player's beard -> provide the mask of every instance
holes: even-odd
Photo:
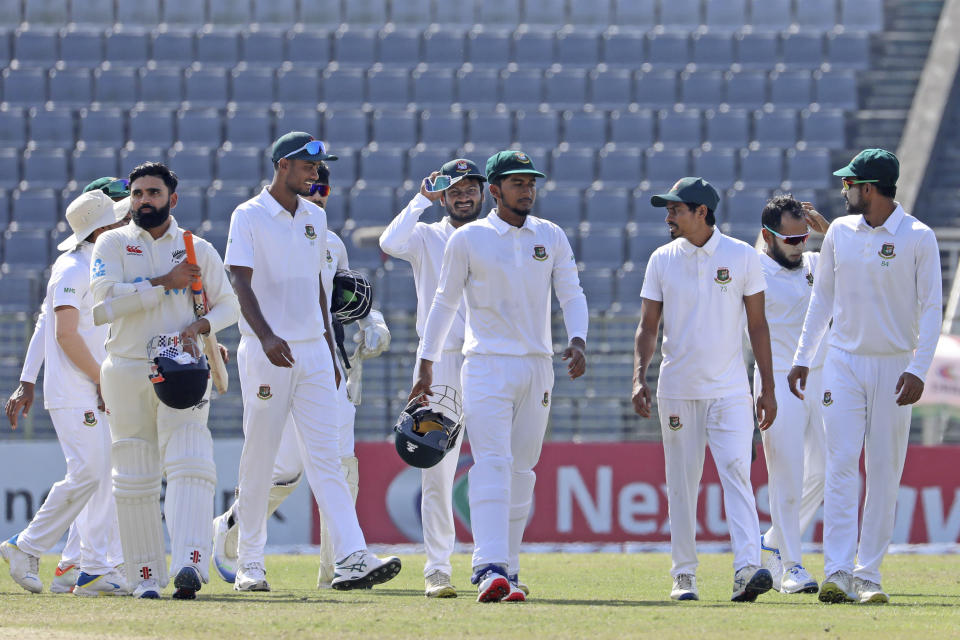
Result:
[[[530,198],[527,203],[520,203],[518,199],[516,204],[511,205],[504,200],[503,204],[504,208],[521,217],[525,217],[531,213],[533,207],[534,199]]]
[[[794,270],[800,268],[802,265],[802,254],[795,259],[788,257],[778,245],[777,243],[773,243],[768,247],[770,257],[776,262],[788,270]]]
[[[159,209],[150,205],[143,205],[132,213],[133,220],[136,225],[146,230],[158,227],[166,221],[170,213],[170,205],[169,201]]]
[[[466,213],[462,213],[462,210],[458,211],[455,202],[453,203],[446,201],[445,208],[451,219],[460,223],[468,223],[477,219],[482,211],[483,200],[482,195],[474,204],[474,206]]]
[[[865,207],[862,201],[862,194],[860,194],[861,201],[856,205],[850,202],[849,193],[845,198],[845,207],[848,214],[865,214]]]

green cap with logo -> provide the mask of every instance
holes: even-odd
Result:
[[[314,161],[332,161],[337,160],[338,156],[326,153],[325,145],[308,133],[295,131],[287,133],[276,140],[272,147],[272,159],[275,163],[284,158]],[[317,144],[310,146],[312,142]]]
[[[459,158],[446,162],[440,169],[440,174],[456,179],[469,177],[478,179],[482,182],[486,182],[486,178],[475,163],[467,159]]]
[[[651,196],[651,205],[655,207],[666,207],[669,202],[680,202],[688,204],[704,205],[712,211],[716,210],[720,199],[719,193],[711,184],[700,177],[684,177],[676,182],[667,193]]]
[[[515,174],[530,174],[540,178],[546,178],[546,175],[536,170],[531,158],[521,151],[517,150],[504,150],[495,154],[488,159],[486,165],[486,172],[487,180],[491,181],[499,177]]]
[[[112,198],[124,198],[130,195],[129,190],[129,183],[124,179],[109,176],[105,176],[94,180],[83,188],[82,193],[86,193],[96,190],[102,191]]]
[[[871,180],[885,186],[895,186],[899,176],[899,162],[896,156],[887,150],[876,148],[870,148],[862,151],[853,158],[848,165],[834,172],[833,176],[855,178],[859,180]]]

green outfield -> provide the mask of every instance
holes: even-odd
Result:
[[[469,556],[457,554],[454,561],[454,581],[462,593],[456,600],[426,600],[422,594],[422,556],[403,556],[404,569],[397,579],[372,591],[339,592],[315,590],[317,556],[269,556],[268,573],[273,592],[240,595],[218,579],[204,588],[196,602],[170,600],[171,586],[159,602],[113,597],[90,599],[50,594],[32,595],[18,588],[0,565],[0,637],[30,640],[36,638],[264,638],[354,637],[425,638],[490,637],[523,639],[536,637],[607,638],[650,636],[659,638],[896,638],[943,638],[960,636],[960,556],[898,555],[886,558],[884,584],[892,598],[887,606],[822,605],[811,595],[766,594],[753,604],[733,604],[728,601],[733,576],[729,554],[703,555],[699,576],[701,602],[677,603],[669,601],[669,558],[664,554],[532,554],[524,556],[523,578],[531,587],[531,600],[522,604],[477,604],[467,578]],[[43,580],[48,583],[57,558],[44,557],[41,567]],[[818,578],[823,559],[808,555],[807,564]]]

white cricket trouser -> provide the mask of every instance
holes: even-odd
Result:
[[[421,517],[426,558],[424,576],[439,570],[451,576],[452,568],[450,559],[456,542],[456,533],[452,502],[452,492],[461,446],[465,436],[462,432],[455,445],[438,464],[421,472]],[[445,385],[454,389],[463,402],[460,374],[464,359],[460,351],[443,351],[441,359],[433,365],[433,386]],[[459,416],[447,416],[456,421]],[[416,381],[417,372],[416,368],[413,376]]]
[[[910,362],[910,353],[882,356],[861,356],[830,347],[824,367],[823,396],[820,402],[827,401],[822,410],[826,437],[826,482],[824,502],[824,546],[825,576],[840,571],[852,572],[857,577],[881,583],[880,566],[892,536],[898,492],[907,449],[912,407],[896,405],[896,384]],[[862,449],[864,453],[866,478],[860,541],[858,546],[859,461]]]
[[[335,554],[338,560],[366,547],[349,490],[340,468],[336,389],[330,350],[325,340],[289,343],[295,363],[291,368],[277,367],[270,363],[257,339],[246,336],[241,338],[237,354],[244,408],[243,427],[245,438],[239,468],[239,491],[237,505],[239,522],[238,567],[254,562],[263,563],[263,552],[267,537],[266,521],[273,466],[287,416],[292,415],[305,460],[305,472],[322,516],[330,525]]]
[[[761,434],[768,473],[768,489],[772,527],[763,535],[766,546],[779,549],[785,568],[801,563],[801,537],[812,521],[823,499],[825,472],[825,439],[821,410],[822,377],[823,369],[819,367],[809,370],[803,401],[792,394],[786,381],[787,371],[775,371],[775,395],[778,409],[775,423]],[[760,375],[755,369],[754,380],[755,397],[759,396],[762,386]]]
[[[61,559],[59,564],[64,567],[72,565],[80,566],[81,559],[80,546],[80,538],[77,529],[76,522],[70,524],[70,526],[67,532],[67,538],[61,553]],[[122,552],[118,558],[116,564],[122,563]],[[117,539],[119,546],[119,536]]]
[[[469,472],[469,498],[471,527],[475,545],[472,562],[474,568],[489,564],[506,564],[510,575],[519,572],[519,549],[532,505],[536,477],[533,468],[538,462],[549,415],[549,407],[554,378],[550,357],[529,356],[470,355],[465,358],[461,374],[464,402],[465,429],[469,436],[474,463]]]
[[[110,434],[106,416],[94,407],[49,409],[50,415],[66,460],[67,473],[62,480],[53,485],[46,499],[28,526],[19,536],[18,546],[26,552],[39,557],[57,543],[74,521],[79,539],[79,565],[82,570],[93,575],[104,574],[122,561],[115,504],[112,493],[110,475]]]
[[[745,394],[716,399],[683,400],[658,397],[658,404],[665,459],[665,472],[668,491],[668,509],[670,525],[672,562],[671,575],[695,574],[698,563],[696,551],[696,516],[698,492],[704,461],[705,445],[709,445],[722,486],[725,511],[734,553],[734,570],[749,565],[760,566],[759,521],[750,479],[751,449],[754,420],[750,394]]]

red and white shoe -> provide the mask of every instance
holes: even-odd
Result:
[[[488,565],[477,571],[471,579],[472,583],[478,585],[478,593],[477,602],[499,602],[510,595],[511,591],[511,586],[506,576],[501,572],[502,570],[498,565]]]
[[[55,574],[50,586],[51,593],[73,593],[80,572],[76,565],[71,564],[66,566],[58,565],[55,570]]]

